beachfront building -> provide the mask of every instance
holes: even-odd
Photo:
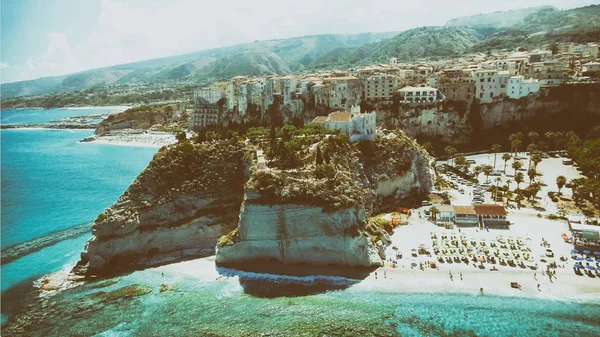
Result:
[[[457,226],[478,226],[479,220],[476,212],[474,206],[470,205],[466,205],[464,206],[453,206],[454,211],[455,215],[454,221]]]
[[[531,93],[535,93],[539,92],[540,86],[539,81],[534,79],[530,79],[526,80],[522,75],[510,77],[508,83],[507,94],[509,98],[514,99],[518,99],[522,97],[525,97]]]
[[[356,105],[351,107],[351,112],[335,112],[331,113],[327,116],[317,116],[312,122],[312,124],[320,124],[330,130],[338,130],[342,133],[347,134],[352,142],[363,140],[371,140],[375,137],[376,131],[376,113],[374,112],[360,113],[360,106]]]
[[[401,97],[400,103],[416,104],[435,103],[438,101],[438,89],[430,87],[414,87],[408,86],[398,90]]]
[[[510,225],[506,218],[507,214],[505,207],[503,205],[491,204],[480,204],[473,206],[482,227],[490,227],[505,226]]]
[[[439,208],[439,215],[438,217],[441,222],[453,222],[455,218],[456,214],[452,205],[441,205]]]

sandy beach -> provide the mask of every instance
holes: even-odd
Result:
[[[158,132],[148,131],[146,132],[130,130],[122,130],[110,132],[111,134],[103,136],[94,136],[85,142],[100,144],[104,144],[124,146],[139,146],[154,147],[158,148],[176,143],[177,141],[174,134],[166,132]]]

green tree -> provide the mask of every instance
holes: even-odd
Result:
[[[435,206],[431,206],[429,212],[430,210],[430,218],[432,221],[436,221],[437,220],[437,216],[439,213],[439,209]]]
[[[316,153],[316,165],[322,165],[324,161],[320,146],[317,146]]]
[[[495,168],[496,166],[496,162],[497,154],[500,150],[501,152],[502,146],[499,144],[496,144],[492,145],[491,149],[494,153],[494,162],[493,167]]]
[[[532,131],[528,133],[528,137],[530,141],[531,144],[537,143],[536,142],[539,137],[539,134],[537,132],[533,131]]]
[[[516,198],[515,196],[515,201],[517,202],[519,209],[521,205],[521,201],[523,201],[525,199],[522,193],[521,192],[520,190],[517,194]]]
[[[467,160],[463,154],[459,154],[454,158],[455,166],[464,171],[466,170],[467,164]]]
[[[558,194],[561,195],[561,190],[564,186],[566,183],[566,177],[562,175],[559,175],[556,179],[556,184],[558,188]]]
[[[534,153],[531,157],[531,159],[533,163],[535,169],[537,169],[538,164],[542,161],[542,155],[539,153]]]
[[[514,179],[517,184],[517,190],[519,189],[520,183],[522,183],[524,180],[524,176],[522,172],[517,172],[514,177]]]
[[[178,134],[177,132],[176,138],[179,143],[185,142],[187,140],[187,136],[185,132],[179,132]]]
[[[502,155],[502,159],[504,162],[504,174],[506,174],[506,171],[507,161],[511,159],[511,155],[509,153],[505,153]]]
[[[453,147],[449,145],[445,147],[445,152],[446,154],[449,158],[452,163],[453,166],[454,162],[454,160],[453,162],[454,157],[458,151]]]
[[[483,172],[486,176],[486,183],[490,182],[489,181],[489,174],[491,174],[493,170],[492,166],[488,165],[484,165],[482,168]]]
[[[518,161],[519,160],[514,160],[512,164],[512,167],[515,171],[515,175],[516,175],[518,170],[523,166],[522,162]]]
[[[431,142],[427,142],[421,145],[423,149],[425,149],[428,153],[430,155],[434,157],[435,157],[435,153],[433,145]]]
[[[530,168],[529,170],[528,168],[527,174],[529,178],[530,182],[531,183],[536,176],[537,173],[535,169],[534,168]]]

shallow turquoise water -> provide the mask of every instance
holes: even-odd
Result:
[[[0,112],[1,116],[0,120],[2,124],[30,124],[49,123],[51,120],[61,118],[77,116],[85,116],[104,113],[112,111],[114,109],[106,108],[95,108],[91,109],[30,109],[8,110],[3,110]]]
[[[1,145],[1,201],[2,205],[1,220],[1,243],[3,248],[46,235],[51,232],[90,222],[105,208],[111,205],[146,166],[157,149],[145,147],[131,147],[84,143],[79,143],[80,140],[92,134],[92,130],[29,130],[8,129],[0,131]],[[79,238],[65,241],[2,266],[2,292],[23,281],[58,270],[76,261],[90,233]],[[10,113],[10,121],[24,123],[46,122],[52,118],[103,112],[109,109],[85,110],[2,111],[2,123]]]

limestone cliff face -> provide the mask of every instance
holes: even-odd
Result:
[[[380,266],[384,257],[384,246],[389,243],[388,229],[368,218],[381,208],[383,199],[396,201],[413,194],[429,192],[433,185],[432,160],[418,145],[401,132],[392,132],[376,138],[373,142],[351,144],[345,135],[327,137],[299,138],[306,143],[298,153],[298,167],[287,170],[277,168],[257,169],[254,147],[243,142],[227,141],[198,144],[183,142],[161,149],[148,166],[118,200],[101,214],[92,225],[92,237],[87,243],[74,272],[85,275],[102,274],[115,270],[145,267],[210,254],[218,247],[216,259],[219,264],[235,264],[268,260],[291,264],[303,263],[317,265],[362,266]],[[317,164],[315,158],[318,147],[323,154],[323,162]],[[275,161],[283,158],[269,158]]]
[[[323,212],[322,208],[308,205],[292,204],[268,205],[262,203],[260,195],[249,190],[241,211],[238,227],[238,242],[232,245],[218,248],[217,255],[217,262],[238,264],[260,260],[272,260],[290,264],[299,263],[306,263],[314,265],[379,266],[382,262],[378,246],[363,232],[358,230],[358,225],[367,222],[364,208],[347,208],[331,212]]]
[[[560,129],[577,121],[592,123],[600,121],[600,84],[585,84],[583,85],[565,85],[555,88],[542,90],[539,94],[533,95],[517,100],[505,98],[497,98],[492,103],[469,106],[465,103],[440,103],[434,106],[417,107],[401,106],[395,111],[383,108],[378,116],[378,123],[391,127],[401,129],[412,138],[422,136],[432,139],[437,139],[444,143],[455,144],[465,144],[471,142],[477,130],[485,135],[489,130],[516,129],[527,127],[538,127],[542,124],[547,125],[546,129]]]
[[[384,257],[384,247],[389,239],[388,233],[367,219],[381,203],[379,199],[391,197],[400,199],[413,192],[430,192],[434,182],[430,156],[400,131],[379,137],[375,141],[352,145],[339,141],[332,137],[318,144],[331,158],[330,163],[324,166],[331,166],[332,173],[328,178],[316,173],[312,176],[310,165],[292,173],[274,171],[256,172],[246,186],[245,198],[241,211],[238,226],[233,232],[219,242],[216,259],[219,264],[239,264],[260,260],[273,260],[284,263],[308,263],[313,265],[380,266]],[[321,172],[322,166],[317,165],[314,172]]]
[[[74,271],[80,274],[101,274],[119,268],[126,269],[149,266],[185,258],[202,256],[212,252],[219,237],[235,228],[243,195],[243,185],[246,179],[247,154],[243,144],[223,142],[208,144],[193,144],[188,142],[161,149],[149,165],[136,179],[115,204],[106,209],[92,224],[92,238],[87,242],[80,261]]]

